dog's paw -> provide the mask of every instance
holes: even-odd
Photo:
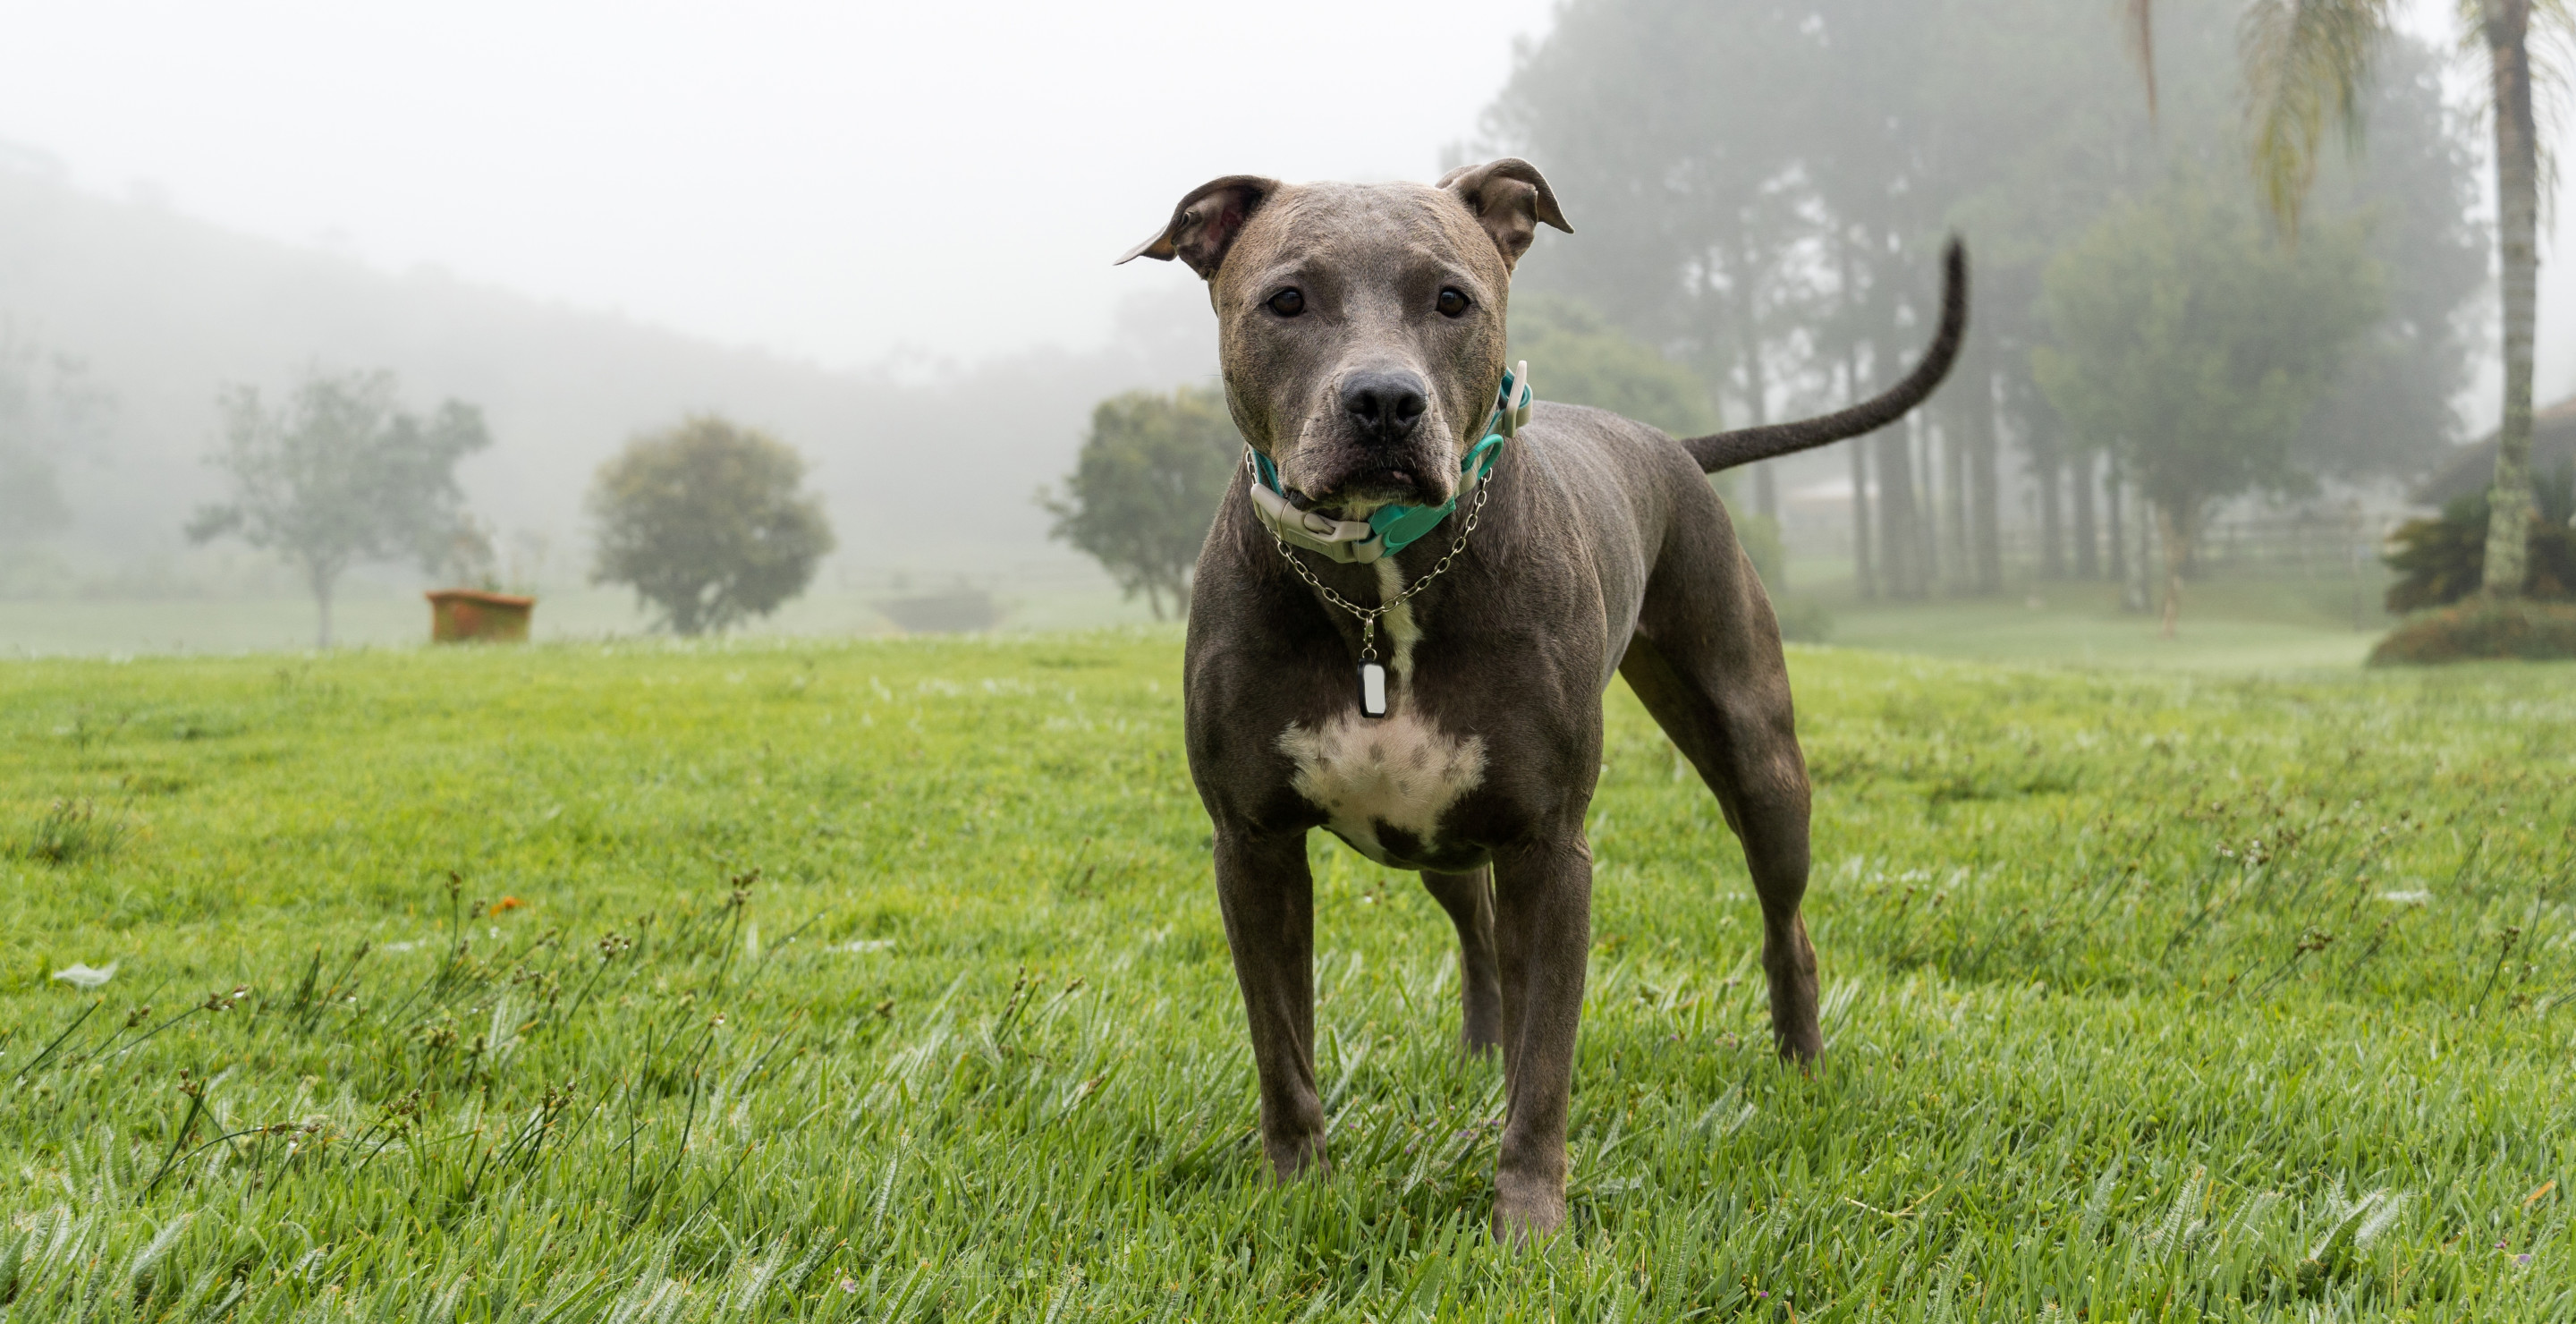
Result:
[[[1516,1179],[1506,1174],[1498,1176],[1492,1230],[1496,1241],[1515,1247],[1532,1245],[1553,1235],[1565,1222],[1566,1208],[1562,1179],[1554,1181]]]
[[[1264,1136],[1264,1147],[1275,1175],[1282,1182],[1291,1181],[1310,1174],[1320,1176],[1328,1175],[1331,1168],[1322,1134],[1287,1136]]]

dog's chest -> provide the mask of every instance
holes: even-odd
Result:
[[[1394,715],[1374,721],[1346,711],[1313,726],[1292,722],[1277,739],[1277,748],[1293,762],[1292,787],[1327,816],[1327,828],[1365,855],[1382,864],[1418,863],[1432,855],[1442,814],[1482,783],[1487,762],[1482,736],[1453,737],[1424,720],[1400,700]]]

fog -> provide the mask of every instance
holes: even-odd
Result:
[[[132,597],[274,590],[253,553],[189,551],[179,527],[217,485],[202,464],[222,383],[283,388],[308,368],[394,368],[418,407],[453,394],[487,410],[496,444],[461,470],[475,508],[504,540],[552,549],[548,583],[576,582],[585,560],[581,496],[593,467],[629,435],[710,408],[775,431],[808,454],[841,533],[840,569],[903,566],[1004,575],[1079,559],[1051,541],[1030,492],[1066,471],[1093,403],[1117,391],[1208,378],[1213,330],[1196,277],[1177,264],[1110,265],[1198,181],[1240,171],[1290,178],[1428,178],[1461,154],[1525,149],[1551,174],[1579,233],[1542,236],[1523,283],[1583,299],[1703,378],[1718,410],[1746,409],[1717,339],[1626,306],[1610,254],[1634,221],[1615,130],[1571,148],[1564,114],[1534,137],[1496,118],[1530,52],[1596,5],[1327,0],[1292,7],[493,4],[386,7],[257,1],[16,6],[0,59],[0,343],[77,359],[109,407],[51,444],[68,524],[0,575],[0,595],[65,586]],[[2085,55],[2113,154],[2216,158],[2233,79],[2231,6],[2211,0],[2166,4],[2168,116],[2149,126],[2104,0],[2065,0],[2099,9],[2100,34],[2056,35]],[[2537,399],[2545,405],[2576,387],[2576,218],[2561,206],[2543,264]],[[2469,336],[2449,426],[2416,428],[2426,446],[2468,439],[2495,418],[2492,331]],[[1764,405],[1813,408],[1840,389],[1806,330],[1768,327],[1794,368]],[[2484,152],[2478,60],[2458,54],[2439,67],[2455,120],[2431,133],[2472,154]],[[2027,324],[2043,258],[2004,242],[2004,285],[1983,287],[1986,311]],[[1957,198],[1900,199],[1871,225],[1923,239]],[[2457,20],[2445,0],[2407,0],[2405,30],[2447,43]],[[1780,472],[1822,509],[1843,462],[1830,454]],[[1907,249],[1883,276],[1891,289],[1928,280],[1929,258]],[[1813,281],[1766,316],[1796,320],[1831,301]],[[1983,187],[1955,141],[1935,186]],[[1820,126],[1780,125],[1812,153],[1842,150]],[[1780,241],[1783,279],[1813,277],[1795,238]],[[1972,243],[2014,227],[1969,205]],[[2040,518],[2025,495],[1998,517],[2008,525]],[[1911,294],[1890,294],[1872,314],[1902,320]]]
[[[1124,293],[1191,281],[1185,271],[1109,267],[1190,186],[1221,173],[1377,178],[1425,176],[1443,144],[1466,136],[1510,69],[1513,38],[1544,27],[1547,1],[1309,0],[1294,6],[551,3],[107,3],[14,6],[0,56],[0,136],[55,154],[87,188],[142,195],[246,232],[340,250],[397,271],[428,262],[461,277],[841,368],[896,354],[960,361],[1040,345],[1099,344]]]

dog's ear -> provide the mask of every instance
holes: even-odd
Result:
[[[1573,229],[1563,216],[1547,182],[1535,167],[1518,158],[1504,158],[1483,164],[1457,168],[1441,178],[1436,186],[1450,191],[1475,215],[1502,255],[1507,268],[1511,268],[1532,244],[1537,224],[1543,222],[1570,234]]]
[[[1220,177],[1194,189],[1179,202],[1165,228],[1118,259],[1119,265],[1140,256],[1167,261],[1177,257],[1206,279],[1212,279],[1232,243],[1252,214],[1281,186],[1278,180],[1246,175]]]

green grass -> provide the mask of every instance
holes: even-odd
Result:
[[[312,649],[317,611],[309,597],[279,596],[176,598],[0,598],[0,660],[71,655],[219,654]],[[1142,599],[1128,600],[1102,578],[1049,565],[1039,587],[996,592],[1004,632],[1048,632],[1149,622],[1151,613]],[[652,619],[627,592],[610,588],[560,587],[543,590],[531,622],[538,643],[589,642],[648,634]],[[824,585],[794,599],[773,615],[749,622],[744,632],[756,637],[842,637],[891,634],[897,629],[874,605],[897,591]],[[419,593],[374,582],[354,582],[335,604],[335,641],[342,646],[411,647],[427,641],[430,609]],[[952,581],[925,574],[915,592],[934,591]]]
[[[2157,614],[2121,612],[2118,585],[2071,581],[2024,584],[1996,598],[1935,599],[1921,602],[1865,601],[1853,596],[1848,582],[1810,576],[1833,620],[1829,640],[1838,645],[1970,659],[2111,668],[2227,672],[2303,670],[2356,667],[2395,620],[2379,609],[2383,577],[2375,572],[2359,587],[2350,578],[2213,580],[2187,584],[2176,638],[2162,638]]]
[[[1319,1051],[1337,1171],[1282,1188],[1260,1163],[1249,1064],[1180,739],[1176,643],[1158,633],[981,640],[346,652],[313,658],[12,662],[0,676],[0,1320],[1321,1319],[2567,1319],[2575,1315],[2576,668],[2501,666],[2290,681],[2010,669],[1818,648],[1792,654],[1819,807],[1810,918],[1825,967],[1828,1058],[1810,1075],[1771,1061],[1743,867],[1718,813],[1624,691],[1617,691],[1595,810],[1595,956],[1578,1071],[1569,1229],[1533,1253],[1488,1241],[1496,1068],[1457,1057],[1448,925],[1418,887],[1318,837]],[[49,817],[86,802],[82,849],[42,851]],[[77,961],[117,972],[92,994],[48,978]]]
[[[2387,576],[2374,565],[2359,582],[2349,577],[2223,579],[2189,584],[2179,637],[2162,639],[2156,616],[2119,611],[2119,586],[2098,582],[2021,580],[1995,598],[1943,597],[1917,602],[1859,599],[1845,561],[1802,558],[1790,568],[1797,604],[1819,604],[1830,615],[1829,641],[1836,645],[1955,658],[2113,668],[2234,672],[2355,667],[2396,620],[2378,609]],[[308,598],[286,595],[153,600],[128,598],[0,599],[0,658],[306,651],[312,646],[316,611]],[[1144,625],[1152,620],[1144,600],[1125,598],[1086,562],[1022,565],[996,595],[1004,633],[1019,634]],[[840,638],[892,634],[896,628],[874,605],[897,591],[827,581],[744,630],[755,637]],[[626,591],[560,585],[543,591],[532,623],[539,643],[588,643],[647,635],[651,619]],[[425,641],[429,612],[419,593],[353,577],[335,609],[336,638],[343,646],[410,647]],[[909,591],[928,593],[956,580],[924,572]]]

